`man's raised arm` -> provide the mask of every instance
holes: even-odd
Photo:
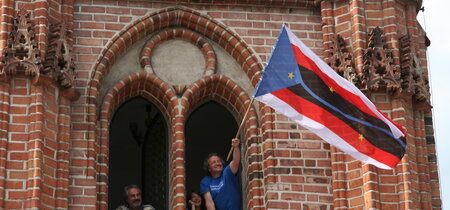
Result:
[[[233,174],[235,174],[238,172],[240,160],[240,143],[240,139],[235,138],[233,139],[232,139],[233,157],[233,158],[230,164],[230,168]]]

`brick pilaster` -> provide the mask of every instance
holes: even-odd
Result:
[[[362,72],[363,64],[363,57],[364,51],[367,45],[366,40],[367,42],[367,30],[365,14],[365,5],[364,1],[360,0],[350,0],[349,2],[350,6],[349,11],[351,18],[350,17],[351,24],[351,28],[352,46],[354,58],[355,68],[357,72]]]
[[[7,155],[8,159],[6,165],[7,170],[6,179],[7,186],[5,190],[5,203],[4,208],[26,208],[33,197],[32,192],[27,190],[27,186],[33,183],[33,178],[28,182],[29,176],[34,177],[39,177],[39,173],[33,173],[33,168],[39,170],[39,160],[35,161],[34,157],[39,155],[39,150],[31,150],[33,147],[33,143],[36,143],[41,140],[40,136],[36,136],[26,132],[33,129],[38,127],[30,124],[33,118],[38,117],[38,115],[32,115],[33,109],[28,108],[29,103],[33,97],[30,95],[31,89],[29,86],[30,81],[26,78],[13,78],[10,83],[11,87],[10,97],[11,103],[9,115],[8,138]],[[33,139],[29,143],[28,139]],[[34,105],[34,109],[38,108]],[[14,185],[8,185],[8,183],[12,184]],[[38,93],[35,97],[38,97]],[[31,111],[29,115],[27,114]]]
[[[12,22],[14,15],[14,0],[2,0],[0,3],[1,8],[0,9],[0,55],[4,54],[3,53],[3,49],[7,46],[7,41],[9,37],[9,33],[11,32],[12,28]]]
[[[27,194],[25,208],[42,208],[45,200],[41,200],[44,193],[43,184],[45,180],[44,176],[46,167],[44,157],[45,149],[44,128],[45,124],[44,109],[44,92],[42,87],[38,86],[32,86],[30,81],[27,85],[29,88],[29,103],[30,107],[26,112],[30,114],[28,121],[28,141],[27,145],[28,155],[28,160],[27,169],[28,175],[26,184]],[[27,130],[22,132],[27,133]]]
[[[323,47],[326,55],[330,54],[330,50],[332,46],[332,38],[335,34],[335,24],[334,17],[335,19],[334,12],[334,3],[325,1],[321,1],[321,9],[322,27]],[[327,56],[326,56],[325,61],[327,61]]]
[[[262,172],[264,184],[264,205],[268,206],[271,199],[272,200],[278,200],[279,196],[277,192],[272,192],[268,187],[268,185],[272,185],[277,182],[277,178],[268,168],[273,168],[276,164],[276,160],[274,160],[274,150],[273,133],[275,116],[274,110],[267,106],[262,103],[259,103],[261,120],[261,132],[263,140],[262,143],[262,164],[263,168]],[[277,204],[269,204],[271,205],[275,205]]]
[[[54,11],[54,8],[50,9],[49,5],[50,4],[48,3],[53,1],[43,0],[37,0],[33,2],[34,9],[33,13],[34,21],[34,25],[35,37],[37,46],[40,51],[40,57],[45,58],[47,47],[48,40],[49,22],[49,12]]]
[[[440,197],[438,169],[437,162],[436,147],[434,135],[434,129],[433,124],[432,117],[431,113],[427,113],[424,120],[425,122],[425,129],[427,145],[427,155],[430,179],[431,195],[431,201],[433,209],[442,209],[442,203]]]
[[[8,112],[9,114],[10,94],[10,88],[9,84],[3,83],[0,86],[0,99],[2,102],[0,105],[0,163],[0,208],[5,208],[5,191],[7,184],[6,180],[7,174],[7,170],[6,163],[7,165],[8,138],[9,140],[8,133],[8,129],[9,119]]]
[[[71,101],[66,98],[58,98],[58,114],[57,118],[58,126],[58,131],[56,134],[57,149],[55,152],[55,159],[57,166],[55,170],[55,178],[57,183],[54,190],[55,204],[55,208],[68,208],[69,174],[69,163],[70,134],[71,126],[70,111],[70,107]]]
[[[400,38],[399,33],[400,33],[399,26],[400,18],[396,16],[400,11],[397,9],[395,0],[382,1],[381,6],[382,22],[383,28],[382,28],[384,35],[386,43],[388,49],[390,49],[393,64],[399,67],[400,63],[399,38]]]

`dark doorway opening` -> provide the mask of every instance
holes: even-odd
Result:
[[[127,185],[132,184],[136,184],[142,188],[142,199],[144,204],[151,204],[157,209],[168,209],[168,161],[167,157],[168,151],[167,123],[158,108],[140,96],[128,101],[117,110],[111,122],[110,130],[109,161],[109,209],[115,209],[118,205],[123,204],[123,188]]]
[[[189,117],[186,122],[185,131],[186,147],[186,151],[185,155],[186,159],[186,184],[187,194],[194,190],[198,192],[200,185],[200,181],[206,174],[202,167],[204,159],[209,153],[218,153],[222,158],[226,159],[227,154],[231,146],[231,139],[235,137],[238,127],[235,119],[226,108],[216,102],[211,101],[204,104],[197,108]]]

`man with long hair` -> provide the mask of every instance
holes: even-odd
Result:
[[[240,147],[239,149],[240,140],[236,138],[232,140],[233,158],[229,165],[224,168],[225,164],[222,158],[215,153],[210,153],[205,160],[203,166],[205,170],[209,175],[203,178],[200,184],[200,192],[203,196],[208,210],[241,210],[241,198],[237,172],[238,172],[240,160]]]

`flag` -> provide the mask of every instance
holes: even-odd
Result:
[[[271,56],[254,93],[254,98],[306,128],[337,148],[357,159],[384,169],[394,168],[404,155],[406,148],[405,133],[402,128],[377,109],[375,105],[354,85],[340,76],[316,55],[285,26],[283,26]]]

